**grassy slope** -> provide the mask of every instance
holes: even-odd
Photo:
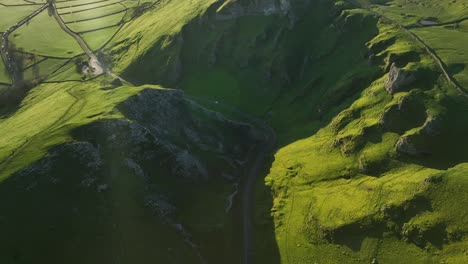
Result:
[[[121,73],[133,63],[145,65],[146,61],[137,61],[137,57],[147,53],[158,43],[159,48],[164,48],[175,34],[179,33],[183,26],[194,18],[205,12],[207,7],[211,5],[216,0],[184,0],[180,1],[168,1],[164,2],[157,8],[146,13],[125,26],[115,37],[107,47],[108,52],[114,56],[116,66],[114,70]],[[164,66],[164,58],[153,58],[153,63],[148,62],[148,66],[160,63]],[[145,72],[140,74],[143,79],[152,73]]]
[[[445,198],[432,193],[433,185],[429,178],[442,175],[441,189],[455,175],[449,168],[467,160],[466,150],[467,142],[463,136],[467,131],[466,120],[461,113],[466,111],[466,105],[439,75],[437,67],[429,56],[412,39],[397,28],[381,23],[375,28],[376,19],[362,10],[348,10],[338,18],[330,17],[333,11],[347,5],[341,3],[333,7],[322,2],[307,10],[308,14],[290,31],[287,19],[251,16],[234,21],[203,21],[189,24],[182,35],[173,36],[182,25],[178,19],[174,31],[165,31],[169,28],[156,15],[172,9],[171,3],[143,17],[120,33],[110,53],[117,56],[118,71],[130,66],[124,73],[136,82],[156,82],[164,80],[164,71],[180,61],[184,71],[178,84],[190,94],[226,102],[249,112],[269,118],[277,130],[281,146],[267,180],[274,193],[273,208],[277,243],[284,263],[305,263],[326,259],[331,262],[348,261],[363,262],[377,258],[383,261],[425,261],[463,258],[463,252],[458,249],[467,243],[453,239],[453,233],[466,232],[466,218],[451,217],[457,212],[447,213],[451,209],[433,206],[429,209],[414,198],[420,196],[434,204],[444,204]],[[382,87],[387,76],[381,74],[390,53],[396,55],[407,69],[419,72],[420,82],[391,98]],[[422,120],[419,111],[403,113],[397,119],[405,128],[386,128],[379,125],[383,114],[396,105],[402,97],[416,98],[417,103],[423,105]],[[402,136],[410,138],[432,152],[431,156],[410,157],[396,153],[395,144]],[[425,116],[440,117],[447,129],[434,140],[421,133]],[[378,59],[372,66],[367,62],[365,45],[366,41]],[[380,209],[388,207],[409,215],[386,216]],[[423,218],[432,211],[445,212],[442,218]],[[136,29],[136,22],[161,26]],[[129,43],[135,43],[127,53],[120,53]],[[157,41],[149,41],[144,38],[151,32]],[[441,233],[432,234],[441,225],[447,225]],[[405,207],[416,207],[416,212],[406,212]],[[138,62],[130,63],[137,56],[143,57]],[[441,240],[449,244],[440,249]],[[160,56],[155,60],[152,51]]]
[[[155,259],[168,263],[197,263],[197,259],[179,231],[151,214],[145,205],[147,191],[155,189],[154,195],[167,194],[173,196],[178,210],[177,223],[182,223],[197,240],[203,241],[205,256],[218,259],[233,258],[232,263],[236,263],[237,249],[233,249],[232,232],[231,215],[224,212],[225,197],[234,191],[231,183],[220,179],[218,174],[213,181],[196,183],[176,177],[171,168],[164,167],[165,159],[152,161],[145,166],[145,173],[151,177],[150,187],[124,165],[126,161],[111,151],[102,150],[112,177],[100,179],[110,185],[112,191],[100,194],[94,190],[83,190],[83,175],[89,172],[76,162],[74,156],[61,156],[54,164],[54,169],[46,175],[32,173],[25,177],[8,177],[15,172],[41,159],[54,147],[74,141],[70,132],[99,120],[123,118],[122,113],[114,107],[131,96],[138,94],[143,89],[162,89],[155,86],[133,87],[123,86],[113,89],[102,90],[102,79],[83,83],[44,84],[35,88],[27,97],[17,112],[1,120],[0,163],[0,197],[5,201],[20,193],[20,198],[15,198],[16,203],[0,203],[0,207],[7,217],[2,219],[1,232],[15,239],[0,241],[0,262],[17,261],[49,263],[52,258],[58,261],[66,260],[72,263],[97,263],[117,261],[124,263],[153,263]],[[207,162],[218,159],[218,167],[222,158],[213,156],[200,157]],[[217,129],[211,125],[212,116],[204,121],[205,129]],[[28,224],[29,215],[36,215],[36,222]],[[49,182],[51,177],[59,179],[58,184]],[[74,214],[79,211],[78,215],[70,215],[72,205]],[[124,157],[130,154],[124,149]],[[47,208],[42,208],[42,204],[48,204]],[[35,244],[42,237],[40,245]],[[227,244],[221,246],[221,239]],[[19,133],[10,133],[14,129]],[[161,165],[155,167],[155,161]]]
[[[0,164],[1,170],[0,178],[4,179],[21,168],[41,158],[49,147],[65,142],[70,139],[68,131],[102,117],[110,118],[121,117],[119,113],[113,111],[115,105],[130,96],[138,92],[142,88],[125,87],[118,90],[102,91],[99,83],[76,84],[64,83],[62,84],[44,84],[33,90],[23,102],[19,110],[12,115],[0,120],[1,127],[0,131],[1,141],[0,156],[4,157]],[[86,116],[98,115],[92,118]],[[12,129],[18,133],[11,133]]]
[[[383,110],[397,103],[399,98],[414,93],[422,96],[427,113],[438,116],[445,107],[451,108],[447,123],[465,123],[463,116],[455,114],[466,106],[455,98],[452,90],[440,92],[443,82],[435,86],[434,78],[419,84],[411,93],[405,92],[392,97],[384,91],[383,86],[386,76],[376,78],[352,106],[314,136],[283,147],[276,157],[268,181],[275,194],[274,206],[277,237],[283,263],[308,263],[314,260],[327,259],[331,261],[369,261],[376,257],[383,260],[396,256],[390,253],[397,250],[409,252],[398,257],[422,261],[432,258],[432,251],[427,252],[416,245],[398,240],[404,223],[395,224],[397,231],[383,228],[377,234],[387,234],[385,239],[368,237],[354,245],[337,235],[335,243],[342,246],[320,245],[324,240],[319,228],[343,231],[345,236],[356,231],[352,225],[370,219],[377,219],[386,225],[393,220],[386,219],[378,213],[382,206],[401,207],[417,194],[428,196],[428,186],[421,186],[425,179],[466,159],[464,151],[450,154],[451,147],[467,142],[461,137],[467,128],[458,126],[456,134],[447,134],[437,140],[449,146],[429,146],[438,154],[431,158],[395,158],[394,145],[401,135],[414,136],[422,124],[407,122],[413,126],[399,133],[382,130],[379,125]],[[317,26],[330,23],[327,10],[310,8],[314,11],[291,32],[285,33],[285,41],[270,48],[262,40],[272,45],[273,37],[261,35],[270,27],[281,27],[281,21],[263,17],[246,17],[238,20],[211,24],[209,33],[204,32],[205,24],[189,26],[183,36],[186,49],[182,48],[182,64],[185,68],[181,86],[191,94],[225,101],[247,111],[262,115],[270,109],[272,123],[277,130],[281,144],[287,144],[312,133],[351,101],[339,98],[353,96],[347,92],[355,85],[357,90],[367,86],[365,80],[357,83],[353,81],[374,76],[378,71],[356,56],[366,52],[361,48],[374,32],[371,17],[361,11],[350,11],[344,27],[339,20],[333,25],[343,30]],[[377,52],[382,64],[389,53],[400,54],[402,58],[409,57],[408,69],[425,69],[431,77],[437,69],[433,62],[413,40],[396,29],[383,24],[379,26],[380,34],[373,41],[386,48]],[[264,90],[258,77],[262,69],[278,67],[264,57],[278,59],[286,63],[286,67],[278,70],[288,72],[293,80],[287,91],[280,91],[273,85]],[[321,61],[304,69],[304,78],[297,78],[303,54],[310,54],[312,61]],[[456,250],[458,242],[453,242],[442,254],[442,258],[461,257],[463,253]],[[180,49],[180,43],[175,41],[163,49],[163,54],[173,58]],[[363,223],[365,234],[380,225]],[[215,66],[210,66],[210,52],[215,49],[216,56]],[[371,168],[367,174],[360,171],[359,163]],[[461,219],[452,228],[466,230]],[[316,113],[318,108],[328,114],[325,118]],[[334,146],[336,141],[343,142],[341,147]],[[346,32],[353,32],[353,42],[348,41],[352,38]],[[292,49],[299,54],[288,54]],[[363,32],[358,38],[355,32]],[[441,197],[430,197],[436,201]],[[323,201],[324,206],[316,208]],[[318,237],[319,242],[310,237]],[[411,219],[419,219],[413,215]]]
[[[131,76],[138,73],[142,81],[157,82],[158,64],[163,68],[182,52],[181,58],[187,70],[181,81],[182,87],[192,94],[223,100],[260,116],[270,111],[271,122],[277,129],[282,148],[277,154],[266,183],[274,190],[273,204],[276,238],[283,263],[309,263],[322,260],[330,262],[368,262],[375,258],[382,262],[427,262],[445,260],[460,264],[464,258],[466,218],[462,201],[466,200],[466,164],[454,166],[467,160],[466,153],[466,105],[442,79],[434,80],[436,66],[411,40],[389,25],[381,24],[375,27],[376,19],[361,11],[348,11],[339,18],[330,18],[329,6],[316,8],[293,31],[288,31],[286,19],[247,17],[235,21],[218,22],[208,34],[194,24],[184,38],[192,46],[184,47],[176,39],[177,33],[191,20],[204,12],[213,1],[204,0],[192,1],[170,1],[131,23],[109,43],[108,52],[115,56],[116,69]],[[112,112],[113,106],[140,89],[128,87],[116,90],[101,91],[98,84],[47,84],[35,89],[12,117],[0,120],[1,156],[15,155],[0,164],[3,178],[44,155],[47,148],[71,139],[67,132],[71,129],[102,117],[121,117],[120,113]],[[447,127],[435,140],[421,135],[420,123],[407,122],[411,125],[399,133],[380,127],[379,122],[384,111],[398,104],[399,99],[405,96],[415,97],[431,115],[440,116]],[[429,69],[428,82],[420,83],[392,97],[382,90],[386,75],[379,74],[388,53],[414,55],[407,69]],[[444,143],[428,145],[435,155],[416,158],[396,155],[394,145],[402,135],[414,137],[416,141]],[[384,46],[377,49],[379,65],[369,65],[365,57],[367,40],[370,46]],[[213,68],[207,61],[223,34],[227,34],[223,48],[216,48],[220,57]],[[279,85],[262,84],[262,74],[267,68]],[[285,78],[277,76],[286,71],[292,83],[286,85]],[[301,67],[306,56],[313,62]],[[446,236],[448,242],[441,248],[440,241]],[[19,132],[14,135],[9,133],[13,127]],[[85,117],[100,113],[90,120]],[[266,257],[269,251],[259,251]],[[406,113],[408,119],[415,113]],[[328,114],[320,115],[318,109]]]
[[[446,261],[461,263],[466,256],[463,250],[467,243],[463,235],[454,239],[452,234],[467,233],[467,217],[460,208],[451,208],[448,199],[464,201],[465,194],[459,191],[450,191],[454,194],[449,198],[441,190],[454,190],[454,180],[460,189],[468,188],[466,178],[460,173],[467,165],[461,165],[454,169],[444,170],[468,159],[465,149],[468,143],[463,135],[468,129],[466,119],[459,111],[467,111],[466,102],[441,78],[439,84],[427,83],[413,87],[409,94],[416,93],[423,101],[428,115],[443,116],[445,126],[458,125],[452,132],[445,131],[436,138],[423,135],[421,141],[430,146],[432,157],[407,158],[395,153],[395,145],[400,135],[421,135],[416,124],[399,133],[391,132],[379,125],[384,110],[399,101],[400,96],[408,96],[408,91],[390,97],[383,87],[386,75],[372,83],[349,108],[342,112],[315,135],[284,147],[275,155],[275,161],[266,180],[275,193],[273,209],[276,228],[276,237],[281,254],[281,263],[309,263],[326,259],[330,263],[370,262],[375,258],[381,263],[420,263]],[[380,52],[379,56],[386,56],[390,53],[403,54],[408,51],[419,53],[419,59],[407,66],[418,68],[434,68],[434,64],[407,35],[402,35],[394,28],[381,24],[379,34],[370,44],[396,38],[396,42]],[[430,177],[440,177],[440,183],[431,182]],[[395,216],[385,208],[398,208]],[[409,119],[413,113],[409,112],[402,117]],[[413,238],[414,232],[423,237]],[[323,242],[332,242],[333,246]]]

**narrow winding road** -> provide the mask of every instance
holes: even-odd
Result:
[[[220,107],[232,113],[234,113],[246,119],[258,129],[262,130],[264,135],[263,142],[257,145],[254,154],[249,162],[250,166],[245,174],[245,183],[242,189],[242,212],[243,246],[243,251],[242,264],[250,264],[254,263],[255,249],[254,227],[253,218],[253,207],[255,196],[255,186],[259,177],[263,172],[264,166],[275,152],[276,148],[277,140],[275,131],[262,120],[255,117],[234,107],[219,101],[214,101],[209,99],[186,95],[186,99],[195,101],[208,103],[214,105],[218,108]]]
[[[244,188],[242,197],[243,219],[243,264],[250,264],[254,263],[255,249],[253,214],[253,207],[255,196],[255,186],[260,175],[262,174],[264,166],[274,151],[276,146],[276,135],[273,129],[264,123],[261,124],[265,134],[264,143],[257,146],[256,156],[247,174],[247,181]]]
[[[53,14],[55,18],[59,24],[62,29],[76,40],[82,49],[87,55],[90,59],[89,62],[89,66],[93,69],[93,74],[96,75],[107,74],[114,78],[118,79],[125,83],[133,84],[114,73],[109,69],[105,67],[102,63],[99,62],[98,58],[79,34],[78,34],[69,28],[68,27],[59,14],[56,6],[53,2]]]
[[[108,71],[107,70],[103,68],[97,57],[89,47],[86,42],[82,39],[80,35],[76,33],[66,26],[66,25],[62,18],[59,14],[55,3],[53,3],[52,6],[53,15],[62,29],[63,30],[77,41],[77,42],[82,49],[87,55],[90,59],[89,62],[89,66],[93,69],[93,74],[95,75],[99,75],[104,73]]]

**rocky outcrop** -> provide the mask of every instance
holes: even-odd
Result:
[[[432,136],[436,136],[440,134],[441,133],[442,123],[441,119],[438,117],[428,116],[421,130],[422,133],[426,135]]]
[[[388,79],[387,79],[385,84],[385,88],[389,94],[394,94],[400,91],[406,86],[410,85],[412,83],[416,80],[415,74],[413,72],[402,70],[404,69],[398,68],[395,64],[393,62],[390,68]]]
[[[423,135],[417,134],[414,135],[402,136],[397,142],[395,146],[396,152],[402,154],[412,156],[417,156],[426,155],[431,153],[429,150],[429,144],[426,140]]]
[[[418,149],[418,148],[412,141],[410,137],[402,137],[397,141],[396,146],[396,151],[399,153],[415,156],[415,155],[419,155],[423,153],[422,151]]]
[[[216,19],[221,20],[225,20],[232,19],[243,16],[252,15],[285,15],[289,12],[291,8],[291,4],[290,0],[253,0],[247,1],[235,0],[228,1],[217,11]]]
[[[392,104],[386,107],[384,111],[380,120],[380,124],[382,128],[389,131],[394,132],[401,134],[413,128],[416,128],[420,126],[425,122],[426,118],[426,109],[423,103],[418,98],[418,94],[408,94],[410,95],[403,96],[399,98],[397,104]]]

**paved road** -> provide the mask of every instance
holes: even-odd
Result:
[[[17,69],[17,64],[13,59],[11,55],[8,51],[9,40],[8,39],[10,34],[17,29],[23,25],[43,11],[49,7],[49,3],[42,6],[37,10],[16,24],[5,31],[1,38],[1,42],[0,53],[2,58],[11,77],[13,85],[18,81],[19,81],[17,72],[18,68]]]
[[[76,33],[67,27],[65,23],[61,17],[58,13],[55,3],[53,3],[53,14],[55,18],[59,24],[62,29],[63,30],[75,39],[82,49],[88,56],[90,58],[89,62],[89,66],[93,69],[93,75],[99,75],[107,71],[103,68],[97,57],[89,47],[86,42],[82,39],[80,35]]]
[[[62,18],[59,14],[56,6],[54,2],[53,7],[53,14],[55,18],[59,24],[62,29],[76,40],[80,46],[90,59],[89,62],[89,66],[94,70],[92,75],[100,75],[105,73],[125,83],[131,84],[131,82],[127,81],[111,71],[111,70],[103,66],[99,61],[97,57],[80,35],[76,33],[66,26],[66,25]]]
[[[263,173],[264,166],[272,154],[276,146],[276,135],[273,130],[273,129],[265,125],[263,128],[265,135],[265,142],[257,147],[256,155],[250,169],[247,174],[247,181],[244,188],[242,200],[243,206],[243,264],[250,264],[254,263],[255,247],[253,217],[253,207],[255,196],[255,186],[259,176]]]
[[[268,160],[274,153],[276,146],[276,132],[262,120],[238,109],[222,102],[187,95],[186,98],[196,101],[208,103],[224,109],[230,112],[235,113],[246,119],[258,129],[262,130],[264,137],[262,143],[256,146],[256,150],[250,158],[250,167],[246,173],[246,179],[242,194],[242,214],[243,236],[243,264],[250,264],[254,263],[255,248],[254,239],[253,210],[255,186],[259,176],[263,173],[264,166]]]

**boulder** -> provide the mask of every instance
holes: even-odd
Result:
[[[397,152],[402,153],[404,153],[410,155],[417,155],[421,153],[411,141],[408,137],[402,137],[397,141],[396,146],[396,148]]]
[[[402,90],[400,89],[412,83],[416,80],[414,73],[409,71],[406,71],[396,66],[393,62],[390,68],[390,69],[388,78],[385,84],[385,88],[389,94],[393,95],[393,94]]]

